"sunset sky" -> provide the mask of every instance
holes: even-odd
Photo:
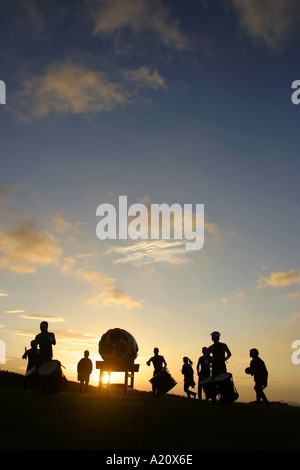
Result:
[[[172,391],[183,394],[181,369],[183,355],[192,358],[195,367],[203,346],[211,345],[210,333],[217,329],[233,354],[227,363],[242,401],[254,400],[253,378],[243,372],[249,364],[249,349],[256,346],[269,371],[268,399],[300,402],[300,365],[292,364],[292,343],[300,338],[300,268],[299,243],[300,221],[300,107],[291,102],[293,80],[300,80],[300,13],[296,0],[126,0],[20,1],[6,0],[0,4],[0,79],[6,83],[6,104],[0,105],[0,141],[1,163],[0,192],[0,339],[6,345],[6,362],[0,368],[24,374],[27,364],[21,356],[39,330],[40,321],[47,320],[57,340],[53,356],[64,364],[66,377],[76,381],[76,366],[87,348],[94,363],[92,383],[97,384],[100,372],[95,369],[99,339],[109,328],[120,327],[130,332],[138,342],[140,370],[135,379],[136,389],[149,390],[152,370],[145,363],[158,347],[178,385]],[[109,203],[118,208],[119,195],[126,195],[130,204],[141,202],[148,207],[153,203],[205,204],[205,240],[202,250],[187,251],[181,240],[99,240],[96,235],[98,204]]]

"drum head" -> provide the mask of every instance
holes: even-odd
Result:
[[[213,381],[212,380],[210,377],[208,377],[206,378],[201,381],[200,380],[200,385],[204,385]]]
[[[222,382],[226,380],[227,380],[232,377],[232,374],[228,373],[222,373],[218,375],[214,378],[215,383],[216,382]]]
[[[36,371],[36,366],[34,366],[28,370],[25,374],[25,377],[27,377]]]
[[[39,372],[40,375],[48,375],[55,371],[59,366],[60,365],[59,361],[55,360],[53,360],[44,364],[40,367],[38,372]]]

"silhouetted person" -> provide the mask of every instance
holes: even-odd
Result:
[[[156,346],[156,348],[154,348],[154,356],[151,357],[146,363],[149,367],[152,361],[154,368],[153,376],[157,375],[160,372],[167,366],[167,364],[163,356],[159,354],[159,350]],[[152,384],[152,390],[153,396],[157,396],[157,390],[154,384]]]
[[[37,344],[40,348],[40,350],[45,362],[52,360],[53,355],[53,351],[52,346],[56,344],[56,342],[54,333],[48,332],[48,323],[44,320],[40,325],[40,327],[41,333],[37,334],[35,340]]]
[[[268,381],[268,372],[264,362],[259,356],[259,352],[256,348],[252,348],[249,352],[249,354],[252,359],[250,363],[250,367],[246,368],[245,371],[246,373],[254,376],[254,380],[255,384],[254,389],[256,392],[256,404],[260,406],[261,400],[268,407],[269,403],[263,389],[267,387]]]
[[[203,380],[208,377],[210,377],[210,357],[206,355],[208,348],[203,346],[202,351],[203,355],[199,357],[197,365],[198,383],[198,399],[201,400],[202,398],[202,387],[200,383]]]
[[[184,363],[182,367],[182,371],[181,371],[184,376],[184,390],[190,400],[190,396],[196,397],[196,393],[189,390],[189,387],[195,388],[194,373],[192,366],[192,362],[188,357],[184,357],[183,360]]]
[[[90,374],[92,373],[93,367],[92,361],[89,358],[89,351],[85,350],[87,351],[84,351],[84,357],[79,361],[77,366],[78,380],[80,383],[80,392],[87,392],[90,378]]]
[[[44,362],[41,355],[40,351],[37,347],[36,341],[35,343],[34,339],[31,343],[31,347],[28,351],[25,347],[25,352],[22,357],[22,359],[27,359],[28,361],[26,372],[27,373],[32,370],[30,374],[24,377],[24,382],[23,386],[24,390],[26,389],[28,384],[30,384],[30,388],[38,389],[38,378],[37,373],[38,369]]]
[[[213,345],[209,346],[206,353],[207,359],[210,354],[212,358],[212,378],[213,378],[222,373],[227,373],[226,362],[231,356],[231,352],[226,344],[219,341],[220,337],[220,333],[216,331],[211,334]]]

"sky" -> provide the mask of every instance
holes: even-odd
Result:
[[[39,330],[40,321],[46,320],[55,336],[54,358],[62,362],[67,379],[77,380],[76,365],[88,348],[94,367],[90,383],[98,384],[99,339],[110,328],[123,328],[134,336],[139,347],[135,388],[150,391],[153,369],[145,364],[157,346],[177,384],[173,392],[183,395],[182,357],[189,356],[195,368],[203,347],[211,345],[211,332],[217,330],[233,355],[226,363],[242,402],[254,400],[253,379],[244,372],[250,361],[249,349],[257,348],[269,371],[268,398],[273,401],[300,402],[300,364],[293,363],[293,343],[300,339],[300,267],[299,250],[300,200],[299,181],[300,107],[292,102],[292,83],[300,78],[299,54],[300,46],[299,27],[300,15],[296,0],[126,0],[20,1],[5,0],[0,3],[0,78],[5,84],[5,104],[0,104],[0,150],[1,154],[0,199],[0,339],[5,348],[5,362],[0,368],[24,374],[28,363],[21,356]],[[128,204],[143,203],[148,209],[154,204],[204,204],[204,244],[201,250],[186,251],[183,240],[99,239],[96,234],[98,205],[111,204],[118,210],[119,196],[127,196]]]

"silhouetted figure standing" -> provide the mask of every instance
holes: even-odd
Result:
[[[191,396],[196,397],[196,393],[189,390],[189,387],[195,388],[194,373],[192,366],[192,362],[188,357],[184,357],[183,360],[182,373],[184,376],[184,390],[187,395],[188,398],[190,399]]]
[[[25,352],[22,357],[22,359],[28,359],[28,362],[26,371],[27,377],[25,374],[23,388],[26,389],[29,383],[31,389],[38,389],[38,380],[37,373],[38,369],[44,362],[41,355],[40,351],[38,350],[36,342],[34,340],[30,342],[31,347],[28,351],[25,347]]]
[[[151,357],[146,363],[149,367],[152,361],[154,368],[153,376],[157,375],[160,372],[167,366],[167,364],[163,356],[159,354],[159,350],[156,346],[154,349],[154,356]],[[153,396],[157,396],[157,390],[154,384],[152,384],[152,390]]]
[[[198,383],[198,399],[201,400],[202,398],[202,387],[200,383],[203,380],[208,377],[210,377],[210,357],[206,355],[208,349],[207,347],[203,347],[202,349],[202,353],[203,355],[199,357],[197,365]]]
[[[269,403],[263,389],[267,387],[268,381],[268,372],[264,362],[259,356],[259,352],[256,348],[252,348],[249,352],[249,354],[252,359],[250,363],[250,367],[246,368],[245,371],[246,373],[254,376],[254,380],[255,384],[254,389],[256,392],[256,404],[260,406],[261,400],[268,407]]]
[[[216,331],[211,334],[213,345],[209,346],[206,352],[207,359],[211,354],[212,360],[212,378],[213,378],[222,373],[227,373],[226,362],[231,356],[231,352],[226,344],[219,341],[220,337],[220,333]]]
[[[89,358],[89,351],[85,350],[87,351],[84,351],[84,356],[78,363],[77,368],[78,380],[80,383],[80,392],[87,392],[90,378],[90,374],[92,373],[93,367],[92,361]]]
[[[48,332],[48,322],[44,321],[40,323],[40,327],[41,333],[40,333],[35,337],[35,341],[40,348],[41,353],[43,358],[45,362],[52,360],[53,354],[53,350],[52,346],[56,344],[56,341],[54,333]]]

